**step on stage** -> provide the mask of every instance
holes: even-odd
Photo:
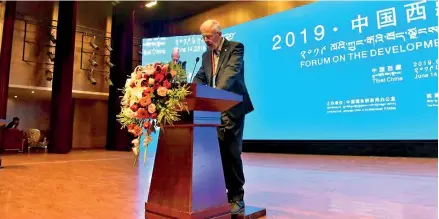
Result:
[[[232,219],[255,219],[260,218],[266,216],[266,210],[265,208],[261,208],[250,206],[246,206],[244,212],[238,215],[232,217]]]

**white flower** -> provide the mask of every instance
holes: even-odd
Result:
[[[139,145],[139,139],[134,139],[133,141],[132,139],[132,144],[134,144],[137,148]]]
[[[131,82],[132,80],[131,79],[127,79],[125,86],[125,88],[130,88]]]
[[[124,108],[122,109],[122,113],[125,117],[129,117],[131,118],[135,116],[135,112],[134,112],[129,108]]]
[[[132,150],[135,156],[139,156],[138,155],[140,151],[140,148],[138,146],[134,146],[133,148],[132,146]]]
[[[131,96],[133,96],[139,99],[143,98],[142,97],[142,94],[144,89],[143,88],[139,86],[140,87],[135,87],[131,89]]]

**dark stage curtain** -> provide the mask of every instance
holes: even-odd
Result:
[[[52,88],[51,114],[50,119],[50,131],[49,152],[56,153],[67,153],[71,151],[72,147],[73,123],[73,101],[72,97],[73,75],[74,64],[75,42],[77,7],[77,1],[59,1],[59,11],[58,15],[56,43],[55,53],[54,72]]]
[[[113,50],[111,56],[111,62],[115,64],[115,67],[111,68],[111,79],[114,85],[109,89],[108,112],[107,143],[105,148],[109,150],[128,151],[131,147],[131,140],[132,138],[125,128],[122,131],[120,123],[116,120],[116,116],[121,110],[120,106],[121,96],[124,96],[120,90],[124,87],[128,75],[132,72],[133,50],[134,20],[134,12],[128,12],[114,6],[112,20],[112,37],[111,42]]]

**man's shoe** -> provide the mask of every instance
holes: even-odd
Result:
[[[236,215],[241,213],[244,212],[245,208],[245,204],[243,200],[239,201],[231,201],[231,213],[232,215]]]

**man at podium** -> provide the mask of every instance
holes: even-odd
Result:
[[[244,191],[243,186],[245,181],[241,156],[242,148],[242,143],[245,115],[253,111],[253,106],[246,87],[244,77],[244,46],[242,43],[226,40],[222,35],[221,27],[219,22],[215,20],[207,20],[199,27],[204,41],[208,49],[202,56],[202,64],[193,81],[195,83],[202,84],[235,93],[243,96],[243,101],[239,104],[233,107],[221,115],[222,124],[218,129],[218,136],[228,199],[231,206],[231,210],[232,214],[240,214],[244,209]]]

